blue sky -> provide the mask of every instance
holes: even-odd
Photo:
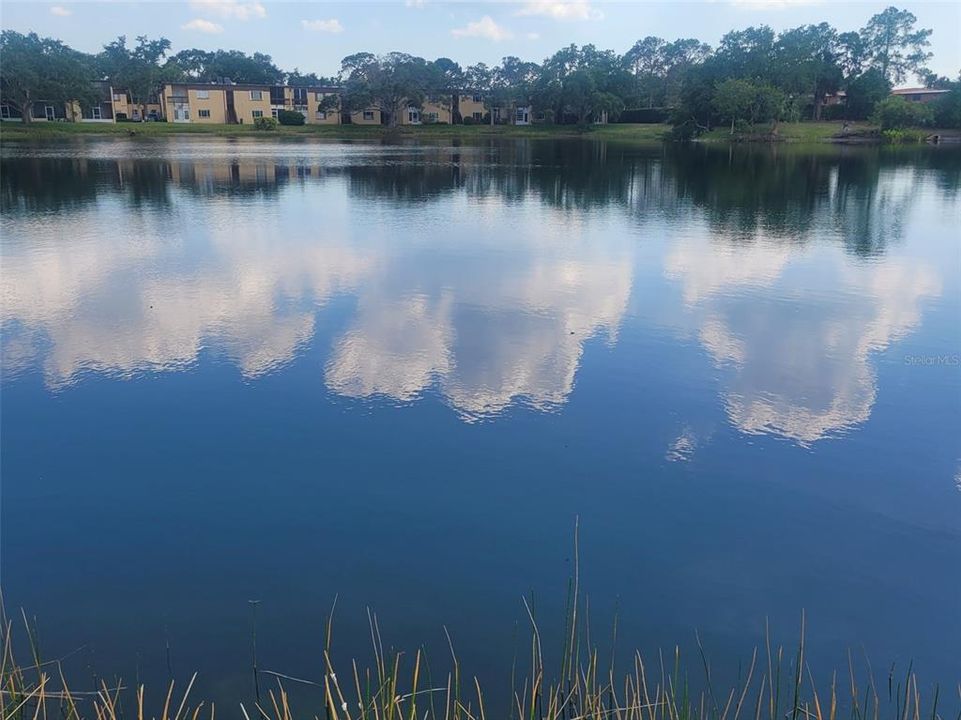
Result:
[[[889,2],[828,2],[820,0],[716,0],[705,2],[607,2],[596,0],[521,0],[517,2],[441,2],[434,0],[397,0],[393,2],[282,2],[278,0],[184,0],[180,2],[98,2],[90,0],[50,2],[0,1],[0,26],[57,37],[80,50],[92,52],[119,34],[169,37],[175,51],[188,47],[237,49],[266,52],[284,69],[297,68],[322,74],[335,74],[344,55],[363,50],[379,53],[397,49],[430,58],[447,56],[465,65],[480,61],[493,64],[506,54],[539,61],[563,45],[591,43],[623,52],[645,35],[657,35],[669,39],[694,36],[714,46],[727,30],[763,23],[778,29],[827,20],[840,30],[856,30]],[[961,2],[903,2],[896,6],[913,11],[922,27],[933,28],[931,67],[941,74],[956,78],[961,67]]]

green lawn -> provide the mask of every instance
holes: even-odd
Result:
[[[550,138],[555,137],[581,137],[639,141],[660,141],[669,129],[667,125],[651,124],[625,124],[594,126],[584,129],[573,126],[535,125],[528,126],[442,125],[403,126],[392,130],[381,126],[347,125],[324,125],[282,126],[270,131],[257,130],[251,125],[210,125],[155,122],[151,123],[56,123],[39,122],[28,125],[7,122],[0,125],[0,141],[54,139],[79,136],[104,136],[150,138],[178,135],[206,135],[228,137],[258,137],[263,138],[310,137],[339,139],[422,138],[426,139],[504,137]]]
[[[851,122],[845,132],[844,123],[840,121],[807,122],[779,123],[776,129],[776,135],[772,135],[773,124],[756,125],[748,130],[737,130],[733,136],[735,140],[755,140],[760,141],[774,139],[785,142],[800,143],[812,143],[829,142],[845,137],[865,137],[871,135],[877,128],[866,122]],[[701,136],[701,140],[712,142],[729,142],[732,138],[728,127],[719,127]]]

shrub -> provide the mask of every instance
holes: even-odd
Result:
[[[264,117],[255,118],[254,123],[255,129],[260,130],[268,131],[276,129],[278,125],[277,120],[272,117]]]
[[[890,129],[882,131],[882,138],[885,143],[896,144],[920,143],[925,141],[928,135],[926,131],[915,129]]]
[[[934,123],[936,127],[943,128],[961,128],[961,87],[956,84],[949,93],[943,96],[933,104],[934,112]]]
[[[906,101],[903,97],[891,96],[876,104],[873,116],[873,121],[880,126],[882,130],[892,130],[929,125],[933,122],[934,110],[926,104]]]
[[[280,125],[291,126],[305,125],[305,118],[303,114],[297,111],[293,111],[283,109],[278,111],[277,119]]]

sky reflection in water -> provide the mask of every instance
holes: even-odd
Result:
[[[247,641],[230,635],[255,592],[278,613],[262,634],[289,638],[317,618],[332,592],[383,608],[404,597],[392,620],[403,640],[418,643],[446,622],[459,625],[483,672],[501,662],[519,593],[540,589],[547,617],[563,608],[563,562],[574,513],[581,515],[599,614],[620,596],[625,634],[668,645],[697,625],[722,652],[742,652],[769,612],[787,629],[804,606],[824,632],[811,638],[811,653],[836,661],[841,647],[867,642],[884,661],[911,653],[936,677],[951,681],[951,637],[961,637],[961,579],[947,569],[961,562],[959,245],[961,154],[950,150],[641,148],[604,143],[515,141],[435,147],[186,140],[167,143],[88,142],[51,148],[5,147],[2,169],[3,450],[6,595],[52,623],[65,644],[101,636],[101,662],[127,662],[140,644],[102,620],[141,625],[146,639],[172,627],[189,662],[227,668]],[[83,559],[117,552],[197,592],[180,600],[123,571],[124,589],[91,590]],[[295,642],[276,652],[287,671],[314,657]],[[65,609],[54,600],[67,587],[91,604]],[[276,589],[250,583],[249,562],[271,575]],[[384,507],[403,534],[368,513]],[[158,513],[157,528],[137,522],[137,512]],[[904,569],[907,585],[890,585],[892,567]],[[223,681],[243,684],[240,664]],[[363,619],[344,635],[364,638]]]

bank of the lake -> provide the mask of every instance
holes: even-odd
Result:
[[[665,139],[671,130],[666,124],[614,124],[583,127],[571,125],[532,125],[526,126],[504,125],[455,125],[437,124],[389,128],[377,125],[321,125],[281,126],[269,131],[259,130],[251,125],[196,124],[155,122],[147,123],[58,123],[36,122],[31,124],[5,123],[0,127],[0,141],[57,139],[67,137],[100,135],[140,138],[155,138],[179,135],[199,135],[219,137],[256,137],[271,140],[287,137],[313,137],[343,140],[352,139],[377,139],[388,137],[417,139],[500,138],[552,138],[585,137],[634,141],[659,141]]]
[[[311,137],[342,140],[395,138],[432,140],[486,138],[529,138],[544,139],[582,137],[633,142],[656,142],[670,138],[671,128],[668,124],[612,124],[583,127],[571,125],[454,125],[438,124],[389,128],[383,126],[347,125],[323,125],[281,126],[269,131],[257,130],[253,125],[222,125],[175,123],[58,123],[37,122],[30,124],[4,123],[0,129],[0,141],[10,141],[55,139],[80,136],[118,136],[144,139],[184,135],[198,135],[218,137],[252,137],[268,139],[291,137]],[[830,142],[876,142],[880,140],[878,128],[868,123],[813,122],[781,123],[775,128],[767,124],[732,134],[725,128],[716,128],[700,136],[698,140],[706,142],[783,142],[812,144]]]

